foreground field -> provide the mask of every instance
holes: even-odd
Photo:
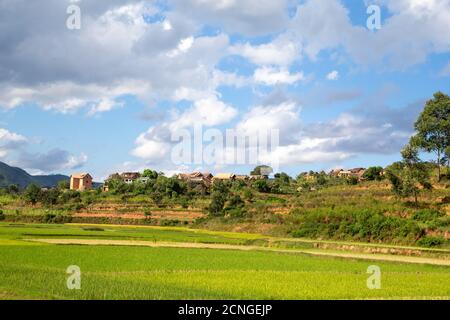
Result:
[[[450,267],[442,266],[320,257],[288,250],[271,251],[258,249],[258,243],[262,243],[263,237],[258,235],[200,231],[177,228],[138,228],[105,226],[101,228],[90,226],[68,225],[12,225],[4,223],[0,225],[0,299],[42,298],[47,299],[398,299],[450,299]],[[59,245],[36,242],[45,239],[61,240],[76,239],[110,241],[129,241],[127,246],[97,245]],[[66,270],[71,264],[81,267],[82,290],[68,290],[66,286],[67,275]],[[382,270],[382,287],[379,291],[367,289],[367,267],[374,264]],[[209,244],[212,248],[138,247],[132,244],[136,242],[183,244],[181,243]],[[227,250],[214,248],[218,244],[233,246],[251,246],[244,251],[231,248]]]

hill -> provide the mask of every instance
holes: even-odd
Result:
[[[63,175],[45,175],[33,176],[28,173],[24,170],[16,167],[12,167],[0,161],[0,187],[4,186],[15,185],[19,186],[21,188],[26,188],[29,184],[34,183],[38,184],[43,187],[52,187],[56,186],[59,181],[64,180],[68,180],[70,177]]]

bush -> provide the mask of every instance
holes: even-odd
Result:
[[[416,243],[420,246],[429,248],[434,247],[440,246],[446,241],[441,237],[423,237]]]
[[[0,221],[1,221],[5,220],[5,216],[2,210],[0,208]]]
[[[257,180],[252,186],[253,188],[262,193],[267,193],[271,191],[271,189],[266,180]]]
[[[432,209],[422,209],[424,210],[420,210],[414,213],[411,218],[414,220],[419,221],[423,221],[423,222],[427,221],[431,221],[445,216],[446,215],[438,210]]]
[[[386,217],[381,212],[366,210],[358,212],[343,210],[337,210],[330,211],[325,209],[316,212],[304,214],[298,214],[297,224],[301,225],[290,233],[295,237],[324,238],[347,239],[370,242],[373,241],[396,241],[400,239],[404,242],[413,242],[422,235],[422,230],[416,221],[394,217]]]
[[[70,216],[62,215],[51,213],[47,213],[43,215],[41,221],[42,223],[51,224],[56,224],[69,223],[72,221],[72,217]]]
[[[208,209],[209,213],[214,216],[218,216],[223,215],[223,211],[225,204],[226,200],[226,196],[222,193],[216,191],[212,193],[211,198],[211,202]]]
[[[38,185],[34,184],[30,184],[25,190],[24,194],[25,200],[33,205],[40,201],[41,197],[41,189]]]

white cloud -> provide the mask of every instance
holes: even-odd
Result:
[[[0,158],[2,158],[6,157],[9,153],[10,152],[15,150],[19,148],[28,142],[27,138],[19,134],[15,133],[3,128],[0,128]]]
[[[87,162],[88,158],[86,154],[82,153],[78,156],[71,154],[67,151],[56,148],[46,153],[32,153],[27,151],[31,145],[32,140],[22,135],[15,133],[3,128],[0,128],[0,159],[21,168],[43,173],[58,172],[65,170],[77,169],[83,166]]]
[[[230,33],[240,33],[252,36],[279,32],[284,28],[289,18],[287,10],[288,0],[282,0],[275,1],[271,0],[248,0],[244,1],[238,0],[169,0],[173,4],[175,9],[184,14],[190,18],[195,18],[199,23],[206,24],[221,28]]]
[[[300,52],[299,46],[294,42],[289,40],[286,36],[276,38],[273,42],[253,46],[248,43],[236,45],[230,48],[230,53],[239,55],[244,57],[256,65],[268,65],[289,66],[296,60],[299,58]]]
[[[340,79],[339,78],[339,72],[335,70],[331,72],[326,76],[327,79],[332,81]]]
[[[272,130],[278,130],[280,137],[284,143],[298,140],[298,135],[301,125],[300,114],[301,108],[293,102],[289,101],[286,101],[276,105],[258,106],[254,107],[244,114],[239,122],[236,126],[236,129],[247,136],[253,136],[258,135],[259,132],[269,132]]]
[[[169,156],[173,145],[172,137],[176,137],[181,133],[185,133],[180,130],[192,130],[194,126],[213,127],[227,123],[237,116],[237,110],[231,106],[224,103],[215,96],[208,97],[202,97],[193,103],[192,107],[183,112],[173,111],[169,120],[152,127],[138,137],[135,142],[135,147],[131,152],[132,155],[150,162],[156,162],[156,161],[168,163],[170,162]],[[188,95],[192,93],[187,92],[183,93]]]
[[[302,80],[305,80],[304,74],[300,72],[298,73],[291,74],[288,70],[284,69],[280,69],[269,67],[263,67],[255,70],[254,76],[253,77],[255,82],[262,83],[266,85],[286,84],[290,84],[290,85]]]
[[[69,32],[64,28],[58,28],[52,15],[56,12],[65,12],[65,5],[59,2],[52,6],[42,5],[38,6],[19,1],[6,7],[0,14],[0,34],[16,34],[7,38],[0,36],[0,40],[5,50],[0,58],[0,107],[13,108],[29,103],[38,104],[44,109],[70,114],[86,107],[89,114],[113,109],[111,102],[123,95],[134,95],[144,102],[151,104],[162,99],[171,99],[175,90],[181,87],[199,91],[206,90],[210,93],[214,91],[212,79],[217,62],[225,55],[229,40],[227,35],[221,34],[193,37],[200,26],[178,12],[172,11],[162,13],[156,8],[141,1],[130,1],[120,4],[116,0],[101,4],[86,4],[83,8],[83,28],[75,32]],[[163,21],[148,23],[143,19],[143,15],[156,13],[166,17]],[[43,22],[37,29],[28,17],[32,10]],[[17,24],[17,18],[21,22],[20,27],[12,30],[8,28]]]
[[[446,52],[450,51],[450,33],[442,33],[441,30],[447,30],[450,20],[450,2],[446,0],[380,0],[377,2],[387,6],[390,16],[385,19],[381,29],[374,33],[362,26],[355,26],[351,22],[347,8],[338,0],[309,0],[298,6],[296,15],[291,22],[290,30],[303,45],[306,54],[310,59],[315,60],[320,52],[327,49],[339,50],[341,47],[357,64],[368,66],[377,64],[389,69],[404,69],[410,66],[424,62],[429,54]]]
[[[239,112],[231,106],[224,103],[212,95],[211,97],[205,98],[195,101],[193,107],[182,113],[177,115],[175,119],[171,122],[170,127],[174,130],[182,129],[192,127],[195,125],[202,125],[208,127],[210,127],[226,123],[232,120]]]

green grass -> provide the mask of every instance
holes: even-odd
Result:
[[[0,223],[0,243],[3,239],[14,240],[40,238],[86,239],[136,240],[143,241],[164,241],[183,242],[206,243],[233,244],[243,245],[252,240],[263,237],[257,235],[218,232],[194,230],[190,229],[163,227],[139,227],[127,226],[121,227],[105,225],[48,225],[38,224],[34,225],[24,224],[14,224]]]
[[[166,228],[58,225],[11,225],[0,222],[0,299],[204,299],[424,299],[450,299],[450,267],[366,261],[308,256],[303,254],[254,251],[239,251],[231,250],[103,246],[51,245],[23,242],[24,238],[54,238],[131,239],[154,241],[173,241],[242,244],[249,240],[260,240],[261,236],[255,235],[200,231],[178,228]],[[82,274],[82,290],[68,290],[66,286],[66,268],[71,265],[80,266]],[[369,290],[366,285],[368,265],[377,264],[382,270],[382,290]],[[89,231],[85,229],[101,228],[105,231]]]

